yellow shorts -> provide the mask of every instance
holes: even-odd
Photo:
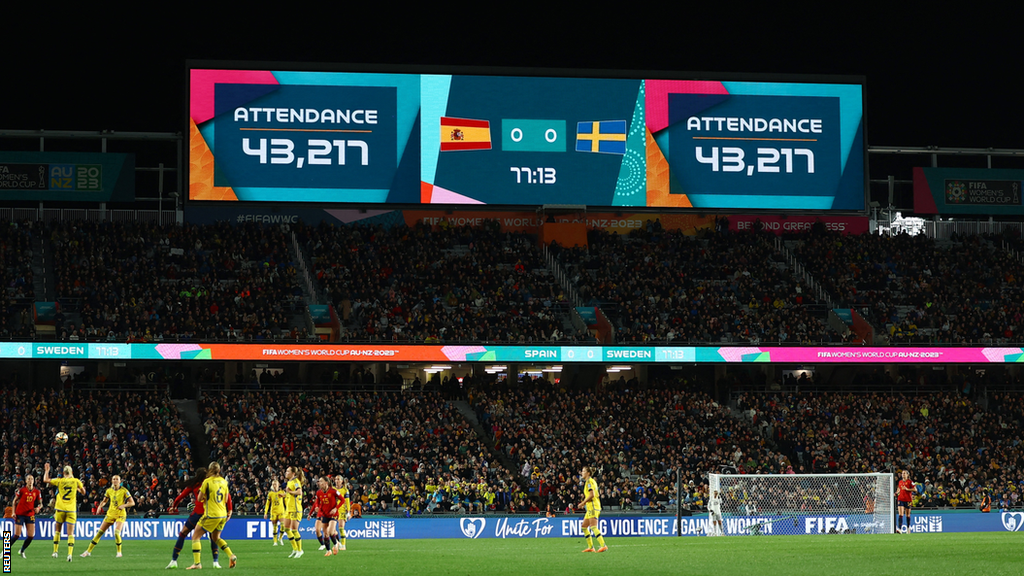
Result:
[[[300,521],[302,517],[302,512],[301,511],[289,512],[286,513],[286,519],[293,521]]]
[[[63,511],[57,510],[54,515],[54,522],[58,524],[67,522],[68,523],[76,523],[77,519],[77,512]]]
[[[272,512],[269,516],[270,521],[273,522],[281,520],[286,518],[286,516],[284,512],[274,513]]]
[[[594,510],[588,509],[585,513],[584,520],[591,519],[598,519],[602,510]]]
[[[201,519],[198,525],[204,529],[207,532],[211,533],[217,531],[223,530],[227,522],[227,518],[208,518],[204,515]]]
[[[126,512],[121,511],[121,513],[116,515],[108,515],[104,518],[103,523],[107,523],[112,524],[119,522],[126,522]]]

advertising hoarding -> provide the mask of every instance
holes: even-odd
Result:
[[[311,344],[145,343],[122,344],[100,343],[54,343],[0,342],[0,359],[173,360],[217,360],[385,362],[554,362],[599,363],[629,362],[640,363],[740,363],[761,362],[811,364],[816,363],[969,363],[1024,363],[1024,349],[1017,347],[875,347],[850,346],[818,347],[749,346],[628,346],[496,345],[460,344],[445,345]]]
[[[34,201],[86,201],[90,202],[131,201],[135,198],[135,168],[134,155],[117,153],[43,152],[2,152],[0,156],[0,200],[17,201],[29,200]]]
[[[920,214],[1024,215],[1024,170],[1002,169],[930,168],[915,167],[913,174],[914,198],[914,211]]]

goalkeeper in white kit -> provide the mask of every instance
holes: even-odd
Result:
[[[722,503],[719,490],[715,490],[708,502],[709,518],[709,526],[707,536],[724,536],[722,520],[722,513],[721,509]]]

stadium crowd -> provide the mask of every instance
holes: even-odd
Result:
[[[35,294],[32,261],[35,252],[32,233],[37,224],[32,222],[12,222],[0,227],[0,285],[5,289],[0,300],[4,307],[0,314],[0,338],[34,338],[35,334],[31,307]]]
[[[737,399],[737,406],[754,426],[790,457],[800,473],[850,473],[909,469],[920,486],[917,501],[919,505],[943,507],[975,506],[986,492],[1010,507],[1017,507],[1017,501],[1024,489],[1024,459],[1020,456],[1021,426],[1024,421],[1024,402],[1019,396],[994,395],[988,410],[959,392],[897,395],[882,393],[838,393],[771,393],[762,395],[744,394]]]
[[[272,479],[281,479],[287,466],[302,467],[308,478],[342,474],[353,484],[352,500],[360,500],[363,513],[424,512],[478,509],[486,503],[492,509],[506,509],[517,504],[526,508],[525,497],[512,474],[492,458],[465,418],[441,394],[412,392],[375,394],[358,392],[317,394],[259,392],[209,395],[204,398],[201,406],[205,429],[212,447],[211,458],[223,462],[231,472],[228,477],[244,510],[261,510]]]
[[[474,409],[495,445],[519,465],[523,476],[531,478],[531,487],[552,511],[564,511],[583,501],[577,478],[583,465],[594,465],[603,486],[603,504],[627,509],[662,510],[675,502],[675,470],[681,469],[686,493],[680,497],[684,506],[693,510],[705,505],[707,496],[707,473],[734,469],[739,458],[738,469],[743,472],[784,473],[790,463],[747,423],[731,416],[729,407],[720,405],[705,392],[697,379],[641,383],[635,380],[613,381],[597,393],[587,390],[567,391],[543,378],[512,385],[501,383],[482,384],[471,389],[470,394]]]
[[[840,341],[840,336],[823,324],[825,309],[817,305],[806,285],[797,280],[762,234],[751,232],[734,233],[706,230],[697,235],[688,235],[676,230],[663,230],[657,225],[622,235],[594,230],[588,236],[588,248],[559,249],[559,261],[569,272],[585,300],[595,301],[617,321],[616,341],[623,344],[651,341],[695,342],[798,343]]]
[[[269,225],[241,223],[167,225],[82,221],[11,224],[0,231],[1,280],[6,287],[7,311],[0,318],[0,338],[35,338],[30,306],[35,279],[30,262],[38,240],[53,245],[52,271],[60,311],[56,323],[56,339],[118,342],[196,340],[268,341],[305,339],[303,288],[291,239],[293,229],[309,261],[315,289],[334,305],[344,323],[343,337],[349,341],[450,342],[523,342],[584,341],[591,337],[568,322],[569,299],[547,267],[542,252],[531,235],[501,231],[495,220],[477,226],[427,225]],[[585,302],[599,304],[615,324],[617,343],[660,341],[703,343],[814,343],[843,341],[825,322],[826,309],[764,233],[703,229],[692,235],[664,228],[656,221],[627,235],[591,230],[586,248],[550,246]],[[1017,256],[1004,248],[1022,243],[1007,236],[966,236],[943,242],[921,235],[843,235],[818,228],[787,236],[788,251],[837,302],[859,309],[891,343],[1011,343],[1021,341],[1024,308]]]
[[[3,447],[3,460],[0,464],[0,485],[9,493],[22,484],[26,475],[33,475],[38,486],[42,486],[43,468],[48,461],[57,470],[68,464],[85,485],[88,494],[81,496],[84,510],[96,510],[113,475],[120,475],[137,502],[133,514],[165,511],[175,496],[175,483],[193,471],[191,445],[176,408],[167,395],[159,392],[93,391],[58,390],[29,393],[6,387],[0,393],[0,443]],[[52,440],[58,431],[68,433],[69,440],[63,447]],[[44,487],[44,514],[52,510],[52,498]]]
[[[565,510],[582,500],[576,479],[583,464],[595,465],[609,506],[659,511],[676,502],[673,471],[683,470],[683,505],[697,510],[706,503],[707,472],[853,472],[910,468],[921,485],[918,502],[927,506],[973,506],[988,492],[1000,507],[1019,507],[1024,478],[1020,448],[1024,401],[1016,395],[993,395],[986,404],[960,387],[940,394],[804,393],[789,390],[738,396],[738,418],[697,380],[612,381],[595,392],[528,377],[518,382],[469,378],[463,385],[437,378],[409,391],[382,393],[231,392],[206,395],[200,408],[213,458],[226,464],[240,510],[259,514],[272,478],[281,479],[285,466],[298,465],[311,477],[337,472],[348,477],[363,513]],[[271,341],[304,337],[290,319],[304,301],[289,227],[240,224],[165,226],[100,222],[55,222],[43,225],[11,225],[0,230],[0,253],[9,306],[0,329],[5,337],[25,337],[30,324],[13,302],[33,296],[32,250],[39,239],[52,244],[57,298],[79,321],[57,314],[58,339],[109,342],[179,340]],[[590,337],[568,326],[569,302],[530,236],[500,231],[496,221],[474,226],[293,226],[320,291],[339,310],[346,339],[397,342],[572,342]],[[592,230],[588,248],[551,247],[586,301],[599,303],[616,324],[616,342],[814,343],[841,340],[822,320],[823,306],[761,233],[706,230],[692,237],[654,224],[625,236]],[[885,326],[890,342],[1014,343],[1024,320],[1019,264],[995,237],[971,236],[944,242],[921,236],[844,236],[816,228],[787,238],[788,249],[833,296],[863,310],[877,327]],[[4,389],[1,406],[4,454],[0,484],[12,488],[30,472],[41,478],[42,462],[72,465],[91,491],[85,500],[95,506],[111,474],[120,473],[139,502],[135,512],[166,510],[174,496],[172,485],[192,470],[191,447],[175,408],[165,394],[69,390],[27,394]],[[451,402],[467,396],[485,433],[483,440]],[[366,382],[366,374],[324,373],[323,383]],[[255,388],[276,381],[271,372],[236,379]],[[72,436],[65,447],[50,442],[58,427]],[[200,381],[223,385],[223,374],[206,371]],[[389,372],[386,382],[401,388],[401,377]]]
[[[173,340],[271,340],[297,337],[297,329],[288,323],[288,312],[301,302],[302,292],[296,281],[296,270],[285,229],[254,224],[195,226],[185,226],[80,221],[53,223],[48,231],[55,255],[56,292],[60,303],[78,309],[82,322],[65,324],[65,314],[59,315],[56,328],[59,339],[122,342],[139,342]]]
[[[1002,246],[1002,236],[969,236],[950,241],[937,241],[924,235],[844,235],[823,230],[795,237],[794,254],[829,291],[842,301],[869,312],[867,316],[880,330],[884,328],[891,343],[973,343],[1000,344],[1020,341],[1024,322],[1024,291],[1020,279],[1020,261]]]
[[[345,321],[347,340],[440,342],[445,341],[508,342],[570,341],[577,336],[562,322],[569,303],[544,262],[542,251],[525,234],[501,232],[495,220],[479,226],[394,226],[333,226],[325,224],[302,231],[319,285]]]

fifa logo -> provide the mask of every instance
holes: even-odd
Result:
[[[460,527],[463,534],[468,538],[474,539],[479,537],[483,532],[486,525],[486,518],[462,518],[460,521]]]

